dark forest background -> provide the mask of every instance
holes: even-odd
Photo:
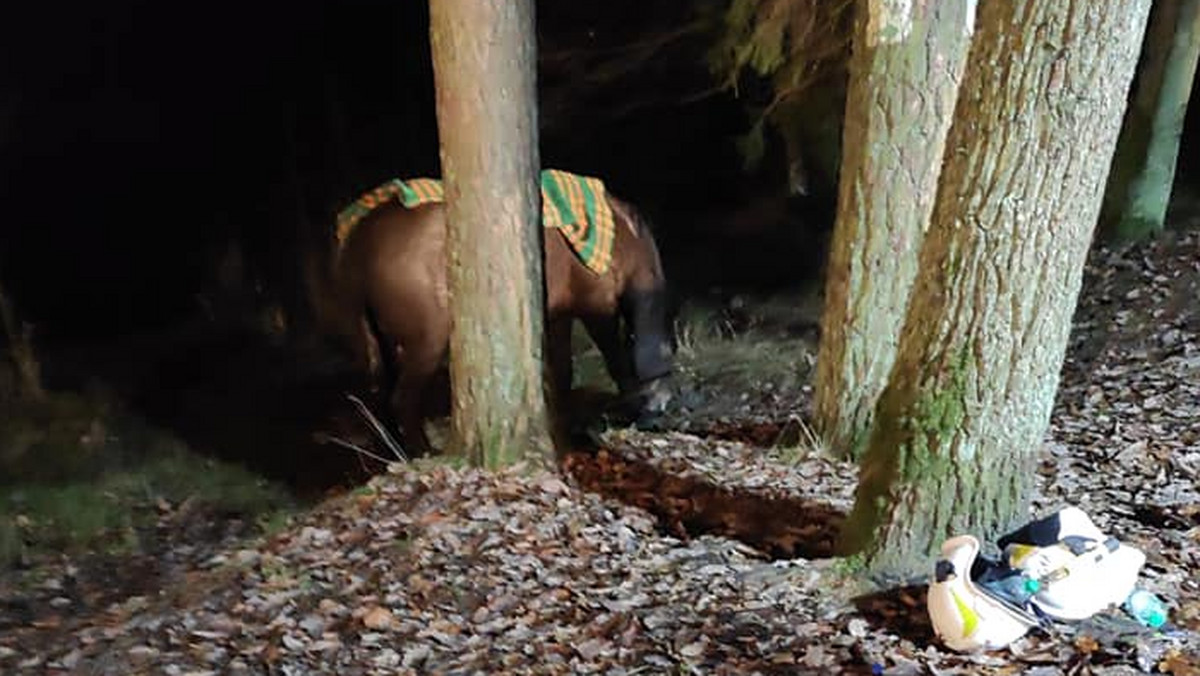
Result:
[[[36,325],[40,341],[97,338],[164,325],[197,310],[196,298],[231,240],[243,245],[250,274],[289,307],[301,305],[300,250],[324,243],[336,211],[366,189],[395,176],[437,175],[439,166],[426,2],[361,1],[330,3],[209,3],[185,6],[124,0],[97,4],[20,3],[4,9],[3,86],[0,101],[3,219],[0,271],[24,318]],[[668,39],[655,55],[614,74],[593,70],[594,63],[619,58],[621,45],[676,28],[696,15],[689,6],[666,11],[623,0],[603,3],[538,3],[543,68],[542,164],[600,176],[671,229],[718,202],[734,203],[745,177],[732,139],[747,127],[741,101],[717,91],[704,63],[704,34]]]
[[[0,96],[0,272],[23,317],[37,326],[41,344],[108,337],[168,325],[196,312],[197,300],[232,241],[244,249],[248,277],[292,312],[304,312],[303,252],[321,251],[337,210],[363,191],[391,177],[439,173],[426,3],[370,1],[279,3],[212,3],[180,5],[120,0],[106,3],[18,3],[3,9]],[[794,275],[817,275],[813,260],[832,218],[832,177],[814,175],[812,194],[789,212],[754,213],[776,233],[757,240],[739,234],[736,214],[783,193],[787,171],[778,143],[768,142],[766,158],[754,172],[745,170],[735,141],[753,122],[747,110],[771,95],[765,82],[741,81],[737,94],[717,87],[706,60],[723,3],[656,3],[609,0],[602,3],[538,2],[542,164],[599,176],[646,210],[658,225],[673,279],[681,286],[785,282]],[[1181,158],[1181,181],[1200,172],[1194,105]],[[727,224],[725,240],[702,239]]]

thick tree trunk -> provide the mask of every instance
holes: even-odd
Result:
[[[1200,51],[1200,0],[1160,0],[1154,4],[1145,43],[1145,49],[1134,98],[1125,119],[1109,180],[1102,219],[1107,236],[1125,241],[1142,239],[1162,230],[1174,181],[1179,145]]]
[[[449,357],[453,396],[452,431],[458,448],[476,464],[493,469],[522,460],[538,463],[551,452],[544,393],[544,291],[536,128],[534,0],[430,0],[430,22],[442,166],[447,201],[450,311],[453,318]]]
[[[1082,275],[1148,12],[1149,0],[1103,0],[1069,3],[1050,0],[983,3],[945,155],[945,164],[892,374],[879,402],[853,510],[842,533],[844,550],[858,553],[868,568],[883,577],[927,575],[932,555],[946,536],[965,532],[985,539],[1027,518],[1034,468],[1048,424]]]
[[[825,441],[838,453],[857,456],[865,444],[876,402],[888,381],[916,267],[919,249],[934,203],[942,155],[974,25],[974,3],[940,0],[897,8],[878,0],[860,2],[845,117],[838,211],[828,267],[815,397],[815,419]]]

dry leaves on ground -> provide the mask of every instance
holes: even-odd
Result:
[[[1199,238],[1188,234],[1168,244],[1124,254],[1098,253],[1094,257],[1041,475],[1038,515],[1068,503],[1083,506],[1105,530],[1149,553],[1142,583],[1168,600],[1179,632],[1141,632],[1115,610],[1048,636],[1033,633],[994,655],[956,655],[943,650],[931,635],[920,586],[858,597],[834,559],[794,557],[803,544],[829,536],[823,527],[849,508],[856,476],[852,467],[819,456],[684,434],[616,431],[606,435],[607,452],[568,461],[569,473],[528,476],[400,465],[359,492],[328,501],[291,528],[261,543],[242,542],[195,566],[162,596],[119,599],[91,616],[65,617],[57,628],[15,621],[0,638],[0,664],[7,673],[315,674],[520,673],[539,674],[734,673],[1049,674],[1196,673],[1200,611],[1200,518],[1197,476],[1200,471],[1200,318],[1195,307]]]

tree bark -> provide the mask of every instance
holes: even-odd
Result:
[[[552,450],[547,421],[544,385],[544,314],[545,298],[536,130],[534,0],[430,0],[430,24],[442,166],[448,217],[449,291],[452,326],[449,354],[453,398],[451,426],[456,448],[478,466],[497,468],[523,460],[536,464],[548,459]]]
[[[944,145],[951,122],[975,19],[973,2],[939,0],[898,8],[881,0],[865,0],[859,7],[844,125],[838,212],[828,266],[815,395],[815,421],[826,443],[839,454],[857,457],[865,444],[877,399],[887,383],[917,265],[919,248],[933,208]]]
[[[1106,235],[1118,241],[1132,241],[1146,238],[1163,229],[1174,180],[1180,141],[1200,51],[1200,0],[1159,0],[1153,6],[1134,98],[1125,119],[1109,180],[1102,219]]]
[[[884,579],[928,575],[931,557],[945,537],[966,532],[987,539],[1027,518],[1035,464],[1048,424],[1082,275],[1147,16],[1149,0],[1103,0],[1066,3],[1055,0],[1014,0],[983,3],[949,138],[930,227],[920,252],[920,263],[893,371],[877,408],[875,425],[862,464],[856,503],[841,535],[844,551],[856,553],[868,569]]]

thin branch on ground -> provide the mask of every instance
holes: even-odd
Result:
[[[391,461],[364,448],[356,444],[328,434],[321,433],[316,436],[319,443],[330,443],[354,451],[360,455],[364,455],[386,465],[390,464]]]
[[[399,443],[373,413],[369,409],[361,399],[354,395],[346,394],[347,398],[354,404],[369,426],[382,442],[395,456],[399,460],[405,463],[409,460]]]

